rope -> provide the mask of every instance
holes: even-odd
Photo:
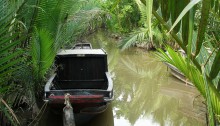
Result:
[[[75,121],[74,116],[73,109],[69,100],[69,97],[72,96],[68,93],[66,93],[64,98],[65,98],[64,104],[66,105],[63,109],[63,117],[66,119],[63,119],[63,125],[66,126],[70,126],[68,125],[75,126]],[[66,113],[68,113],[72,115],[73,116],[66,116]]]
[[[66,93],[64,97],[65,100],[64,103],[66,105],[63,109],[63,112],[66,107],[72,108],[71,103],[70,105],[69,97],[72,96],[68,93]]]

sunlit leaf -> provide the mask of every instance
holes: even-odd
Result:
[[[194,6],[202,0],[192,0],[183,10],[178,17],[170,29],[170,31],[169,32],[173,30],[173,29],[177,24],[180,20],[181,22],[181,20],[186,13]]]

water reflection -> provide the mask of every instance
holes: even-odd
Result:
[[[112,105],[110,104],[106,110],[106,111],[100,114],[75,114],[76,126],[114,126],[114,121],[113,116]],[[62,113],[58,113],[54,110],[50,110],[49,106],[48,108],[47,106],[47,110],[44,114],[38,125],[41,126],[61,126],[63,125],[62,118]]]
[[[109,70],[113,78],[114,84],[114,95],[115,99],[110,106],[104,113],[91,117],[92,118],[87,117],[82,120],[83,123],[78,123],[78,126],[184,126],[206,126],[205,116],[206,110],[198,91],[194,88],[187,86],[183,83],[170,76],[165,65],[157,60],[153,54],[139,49],[130,49],[126,51],[122,52],[117,49],[117,45],[114,39],[107,38],[105,32],[98,32],[97,34],[90,36],[87,40],[93,43],[93,48],[97,48],[101,47],[105,49],[108,54]],[[52,125],[56,126],[56,124]]]
[[[205,107],[202,102],[203,101],[196,98],[200,96],[198,92],[195,88],[190,87],[170,76],[165,65],[158,61],[153,54],[144,51],[139,49],[130,49],[126,51],[121,52],[117,49],[116,44],[113,39],[106,38],[103,32],[99,32],[97,36],[93,35],[89,40],[94,42],[99,43],[97,47],[102,47],[108,52],[108,56],[109,61],[110,71],[113,77],[114,83],[114,93],[115,99],[113,102],[114,126],[141,126],[145,125],[158,126],[170,125],[177,126],[182,126],[180,125],[189,126],[199,126],[206,125],[205,112],[206,112]]]
[[[108,107],[108,109],[103,113],[97,115],[85,124],[81,125],[84,126],[114,126],[114,121],[112,107],[111,103]]]

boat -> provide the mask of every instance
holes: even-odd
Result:
[[[176,67],[170,64],[165,62],[165,63],[170,70],[170,72],[173,76],[182,81],[187,85],[194,86],[192,82],[187,79],[183,73],[179,71]]]
[[[169,63],[165,62],[164,62],[171,71],[170,71],[173,76],[182,81],[187,85],[194,86],[192,82],[187,79],[183,73],[176,68],[176,67]],[[182,56],[185,56],[186,55],[184,51],[182,50],[178,50],[178,52],[180,52]],[[166,53],[169,55],[167,51]]]
[[[44,101],[48,103],[51,108],[57,108],[54,110],[60,110],[64,107],[65,97],[67,93],[69,100],[73,109],[74,113],[86,113],[91,114],[100,113],[104,112],[107,108],[109,104],[113,99],[113,82],[108,71],[107,52],[103,49],[93,49],[90,43],[77,43],[72,49],[68,49],[62,50],[56,55],[55,61],[55,65],[56,69],[54,74],[49,78],[45,86],[44,91]]]

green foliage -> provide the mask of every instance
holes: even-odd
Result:
[[[220,70],[220,64],[219,66],[220,62],[220,48],[217,53],[216,51],[216,55],[211,68],[210,75],[209,73],[210,78],[214,78],[212,79],[216,78],[216,77],[218,74]]]
[[[139,0],[135,0],[135,1],[137,4],[139,8],[141,15],[142,15],[141,20],[145,27],[146,24],[146,28],[147,26],[149,30],[148,32],[150,33],[148,33],[151,40],[152,40],[152,35],[151,24],[152,26],[151,22],[152,18],[151,20],[152,16],[152,8],[153,2],[152,0],[148,0],[144,1],[147,3],[145,4],[144,4]]]
[[[138,12],[138,7],[137,7],[135,2],[134,1],[126,0],[105,0],[107,1],[102,1],[100,2],[102,6],[103,10],[104,10],[110,14],[108,17],[109,18],[106,23],[108,29],[109,29],[114,32],[119,32],[126,33],[131,31],[138,26],[138,22],[140,18],[140,16]]]
[[[73,16],[76,12],[74,11],[78,11],[80,7],[80,5],[77,6],[76,3],[80,3],[75,0],[71,0],[57,1],[51,0],[47,1],[41,0],[38,5],[39,7],[37,11],[37,13],[34,25],[37,29],[45,29],[49,32],[50,36],[54,39],[54,47],[56,50],[57,51],[64,43],[66,39],[67,41],[68,36],[66,36],[66,24],[69,17],[69,16]]]
[[[182,21],[182,19],[187,12],[191,9],[194,7],[192,6],[194,6],[199,2],[202,0],[195,0],[191,2],[183,9],[183,10],[175,21],[170,29],[170,31],[173,30],[174,27],[178,24],[181,19]],[[187,20],[186,25],[188,22]]]
[[[173,29],[174,29],[171,33],[171,35],[179,45],[180,46],[185,50],[187,49],[183,46],[185,45],[186,47],[188,44],[188,37],[192,35],[187,34],[189,33],[193,33],[189,31],[192,30],[192,24],[190,27],[188,22],[193,20],[189,19],[189,12],[186,11],[188,9],[188,10],[192,8],[195,4],[191,4],[193,3],[196,3],[196,0],[192,1],[190,5],[189,3],[188,7],[186,7],[184,11],[183,10],[184,8],[190,1],[186,0],[186,1],[179,2],[178,0],[168,0],[167,3],[161,2],[159,6],[161,7],[161,10],[157,10],[156,12],[153,8],[153,14],[161,24],[166,29],[165,32],[169,31]],[[162,6],[166,6],[167,9],[165,10],[164,11]],[[193,11],[192,15],[194,18],[195,13],[194,12],[196,11]],[[174,26],[170,29],[170,24]],[[162,13],[162,17],[161,15],[160,13]],[[183,11],[181,15],[180,14]],[[175,21],[178,20],[180,21]],[[181,30],[179,29],[182,28]],[[183,12],[185,11],[185,13]],[[180,17],[178,16],[180,15]],[[177,34],[178,32],[178,36]]]
[[[20,61],[21,63],[22,58],[21,56],[23,52],[22,49],[17,48],[18,45],[21,44],[24,39],[25,38],[19,36],[23,35],[25,36],[25,34],[21,32],[23,31],[17,32],[16,31],[16,25],[18,24],[17,17],[12,15],[14,14],[9,12],[12,11],[12,8],[9,8],[9,3],[5,1],[0,1],[1,2],[3,3],[1,14],[3,14],[2,18],[0,20],[0,45],[1,43],[0,50],[0,84],[1,82],[0,87],[4,89],[5,87],[3,86],[10,86],[8,85],[3,85],[9,80],[12,75],[13,72],[17,70],[18,70],[19,66],[17,65]],[[4,11],[8,9],[9,10],[8,12]],[[1,91],[0,94],[2,93]]]
[[[33,36],[31,44],[31,51],[34,74],[36,80],[38,81],[42,81],[43,78],[47,71],[51,66],[53,63],[55,56],[56,53],[54,47],[54,41],[51,36],[49,32],[48,31],[44,29],[40,30],[36,29],[35,33]]]
[[[202,3],[201,17],[199,26],[198,31],[198,33],[196,45],[195,56],[197,56],[200,51],[201,47],[205,37],[206,28],[208,23],[209,14],[209,10],[211,5],[211,0],[203,0]]]
[[[220,96],[217,90],[214,86],[210,81],[206,80],[207,76],[208,75],[204,75],[203,76],[204,72],[202,73],[192,62],[188,62],[187,58],[184,57],[180,54],[176,52],[169,47],[168,46],[167,51],[168,53],[163,52],[161,49],[158,50],[159,52],[155,54],[164,62],[166,62],[174,66],[184,74],[189,80],[193,82],[193,83],[204,97],[207,99],[210,97],[210,102],[206,103],[209,105],[209,103],[213,110],[217,119],[220,112],[219,106],[220,104]],[[211,114],[213,113],[208,113]]]
[[[13,125],[17,125],[18,123],[13,116],[15,117],[9,105],[7,105],[5,101],[1,98],[4,96],[10,91],[14,80],[13,77],[15,72],[19,70],[21,68],[20,64],[23,60],[23,53],[24,53],[23,49],[19,48],[26,37],[27,36],[24,29],[23,30],[24,26],[21,21],[19,21],[20,17],[19,16],[15,14],[22,6],[23,1],[16,2],[1,0],[0,3],[0,9],[1,7],[0,14],[0,45],[1,43],[0,50],[0,111],[5,115],[6,119],[12,123]]]
[[[148,33],[149,29],[147,28],[141,28],[137,29],[130,33],[129,37],[125,38],[120,44],[120,48],[123,50],[124,50],[132,46],[139,44],[144,44],[144,46],[142,46],[149,50],[150,49],[157,47],[161,47],[164,39],[163,37],[164,37],[159,28],[158,30],[158,27],[153,27],[152,29],[153,41],[151,41],[151,39]]]
[[[148,30],[148,29],[141,28],[137,30],[132,33],[131,34],[131,35],[124,40],[121,44],[121,49],[123,50],[135,45],[135,44],[144,40],[148,38],[147,34]]]
[[[166,59],[165,61],[170,63],[177,67],[182,72],[192,81],[201,93],[206,98],[210,116],[209,120],[211,125],[214,125],[212,114],[212,109],[216,118],[219,118],[219,102],[220,100],[218,88],[216,88],[219,83],[215,81],[219,76],[216,78],[219,72],[219,67],[216,65],[219,64],[219,59],[218,57],[219,53],[219,49],[218,47],[219,43],[216,39],[218,35],[216,33],[217,30],[213,30],[207,29],[207,25],[212,27],[218,23],[216,21],[219,17],[218,13],[218,9],[216,9],[219,4],[217,1],[217,3],[212,0],[203,0],[201,4],[201,11],[197,7],[197,12],[199,11],[199,14],[201,14],[199,25],[194,28],[195,10],[196,8],[192,8],[191,3],[195,2],[195,4],[199,2],[199,0],[194,0],[186,7],[176,20],[182,20],[182,40],[178,36],[176,31],[171,32],[171,35],[174,39],[187,54],[187,60],[182,59],[180,55],[173,55],[173,53],[168,50],[170,57],[165,55],[165,53],[159,52],[164,56],[160,56],[163,60]],[[163,18],[155,11],[153,11],[153,14],[164,27],[166,30],[170,30],[170,26],[166,24],[167,19]],[[204,46],[211,49],[212,53],[210,54],[204,54],[204,50]],[[190,10],[189,15],[189,21],[185,20],[187,16],[185,9]],[[214,43],[211,39],[211,42],[205,38],[208,36],[214,36]],[[208,20],[210,14],[215,16],[214,20]],[[171,18],[172,20],[172,14],[177,12],[170,8]],[[181,6],[187,4],[178,1],[178,3],[182,4]],[[166,17],[166,14],[170,14],[163,12],[163,17]],[[183,28],[183,27],[189,26],[189,28]],[[177,23],[171,22],[174,23],[173,27]],[[198,29],[198,32],[193,30]],[[176,7],[181,8],[180,5]],[[211,43],[211,46],[208,44],[206,43]],[[167,4],[166,2],[161,4]],[[213,44],[215,48],[212,48]],[[186,15],[182,14],[185,13]],[[172,57],[172,59],[169,58]],[[210,71],[211,68],[211,73]]]
[[[135,0],[135,1],[138,6],[141,16],[140,23],[142,24],[140,28],[136,29],[132,32],[130,33],[129,37],[126,38],[122,41],[121,46],[122,50],[123,50],[130,47],[140,43],[144,44],[145,48],[149,50],[150,49],[154,48],[161,47],[162,44],[164,39],[165,38],[158,25],[156,20],[151,18],[152,10],[151,6],[152,8],[153,1],[145,1],[145,3],[149,2],[146,6],[142,1],[138,0]],[[151,20],[155,21],[154,22],[152,25]]]
[[[88,33],[87,31],[89,29],[93,29],[91,24],[93,20],[98,20],[103,12],[98,8],[94,8],[97,2],[92,1],[88,2],[73,0],[56,1],[52,0],[46,1],[43,0],[38,3],[39,8],[37,10],[36,19],[35,17],[34,25],[35,29],[31,39],[31,52],[33,63],[33,69],[35,78],[37,81],[42,81],[48,70],[51,66],[54,60],[56,54],[59,49],[69,43],[73,44],[73,41],[77,39],[78,36],[84,33]]]
[[[43,91],[35,89],[42,89],[45,76],[49,73],[48,71],[52,65],[57,51],[68,43],[72,43],[83,33],[88,33],[88,30],[91,25],[92,20],[98,20],[103,13],[100,9],[93,9],[94,5],[98,5],[94,1],[86,2],[87,1],[69,0],[56,1],[52,0],[26,0],[14,1],[0,0],[0,45],[0,98],[4,96],[9,103],[19,106],[21,102],[27,103],[31,107],[36,101],[36,94]],[[10,115],[7,110],[3,113]]]

